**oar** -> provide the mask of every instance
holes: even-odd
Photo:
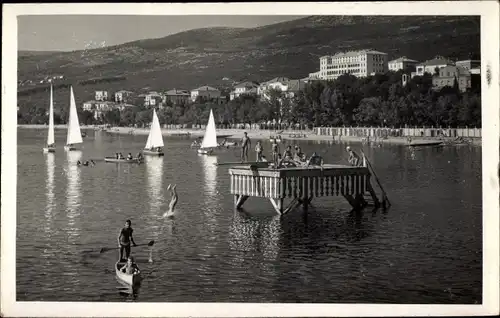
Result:
[[[118,249],[121,247],[112,247],[114,248],[108,247],[104,247],[100,249],[100,253],[101,253],[112,250]],[[135,245],[138,247],[139,246],[153,246],[155,242],[156,241],[152,240],[149,243],[145,244],[139,244]]]

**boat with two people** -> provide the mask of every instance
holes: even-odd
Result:
[[[163,150],[164,145],[162,135],[161,129],[158,117],[154,108],[153,111],[153,117],[148,137],[143,153],[145,155],[162,156],[164,155]]]
[[[51,83],[50,90],[50,96],[49,117],[49,123],[47,139],[47,146],[43,148],[43,152],[46,153],[55,153],[56,148],[55,147],[54,123],[53,106],[53,88]]]
[[[210,155],[212,154],[214,149],[218,148],[216,128],[212,109],[211,108],[210,112],[208,124],[207,124],[204,137],[202,142],[200,146],[201,147],[196,150],[200,154],[206,155]]]
[[[70,151],[79,150],[74,146],[77,144],[83,143],[79,122],[73,90],[72,86],[70,86],[70,108],[68,126],[67,137],[67,141],[64,147],[65,151]]]
[[[106,157],[105,156],[104,161],[110,163],[135,163],[140,164],[143,160],[143,158],[142,153],[139,152],[137,156],[134,158],[130,152],[126,158],[120,153],[116,153],[114,157]]]

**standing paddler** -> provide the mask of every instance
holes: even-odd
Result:
[[[135,246],[137,246],[133,238],[133,230],[131,227],[131,221],[127,220],[125,224],[125,227],[121,229],[121,230],[118,237],[118,242],[120,261],[124,261],[129,258],[131,250],[131,242],[135,248]],[[123,252],[125,251],[126,257],[124,258]]]

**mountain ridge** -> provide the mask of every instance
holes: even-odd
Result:
[[[18,55],[18,76],[20,80],[39,79],[51,74],[63,74],[68,81],[74,83],[94,77],[126,76],[126,81],[80,87],[84,96],[89,96],[92,89],[116,90],[121,89],[137,90],[143,87],[149,87],[153,90],[163,91],[174,87],[188,89],[208,84],[219,87],[228,87],[232,84],[221,80],[226,77],[241,81],[245,80],[262,82],[278,76],[294,78],[303,78],[319,69],[319,56],[332,55],[337,52],[370,48],[387,53],[390,59],[404,56],[421,61],[440,55],[453,59],[463,59],[479,55],[480,43],[479,17],[467,16],[311,16],[254,28],[237,28],[219,27],[188,30],[156,39],[144,39],[107,47],[69,52],[59,52],[50,54]]]

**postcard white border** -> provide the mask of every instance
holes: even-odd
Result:
[[[285,317],[310,316],[343,316],[461,315],[465,316],[499,314],[499,182],[497,174],[499,159],[499,85],[499,7],[497,1],[445,1],[439,2],[414,2],[268,3],[224,3],[168,4],[134,3],[120,4],[3,4],[2,51],[2,123],[1,260],[1,310],[3,316],[40,316],[63,317],[77,316],[136,317],[146,316],[153,317],[171,316],[236,317],[281,316]],[[45,15],[49,14],[108,15],[184,15],[188,14],[205,15],[481,15],[482,120],[483,132],[482,146],[483,208],[483,305],[389,305],[367,304],[258,304],[236,303],[137,303],[15,302],[15,263],[17,144],[17,116],[16,112],[17,98],[17,15]],[[489,68],[491,72],[491,84],[487,82],[485,74]]]

